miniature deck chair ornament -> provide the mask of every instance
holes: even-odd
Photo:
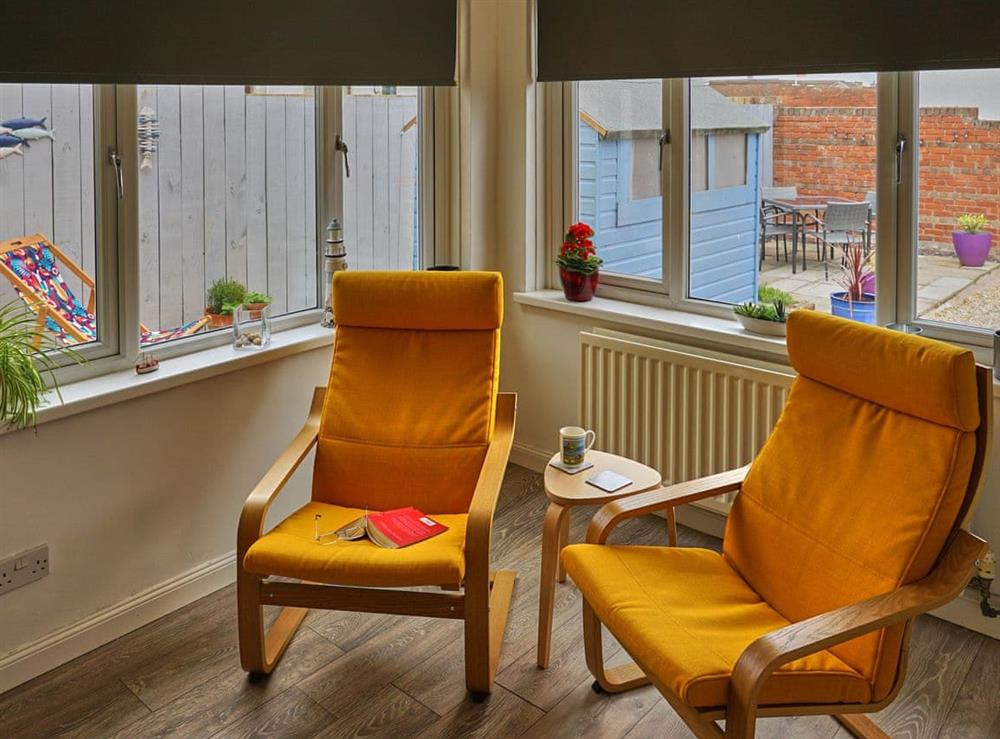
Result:
[[[0,273],[10,281],[19,296],[37,316],[39,334],[43,329],[52,333],[59,342],[68,345],[91,342],[97,340],[97,326],[94,312],[96,296],[94,280],[68,256],[41,233],[0,243]],[[154,331],[140,324],[140,346],[144,347],[195,334],[209,322],[203,317],[174,328]],[[75,274],[90,291],[87,303],[82,303],[64,280],[59,263]]]
[[[789,315],[787,343],[790,360],[798,375],[772,434],[751,466],[629,497],[603,507],[591,521],[587,542],[563,550],[565,568],[582,592],[585,650],[597,691],[618,692],[652,682],[698,737],[754,737],[757,716],[833,715],[856,737],[886,737],[864,714],[882,709],[895,698],[904,678],[912,619],[953,599],[966,587],[986,543],[966,530],[980,486],[989,443],[992,385],[989,370],[975,365],[972,353],[946,344],[802,310]],[[726,526],[722,553],[695,548],[607,546],[609,533],[626,519],[738,490]],[[601,624],[612,632],[636,663],[606,669],[601,652]]]
[[[515,410],[515,395],[497,392],[503,302],[501,275],[487,272],[335,273],[333,280],[333,304],[337,327],[328,387],[316,389],[306,425],[245,501],[236,538],[240,653],[243,668],[250,673],[271,673],[309,608],[464,619],[466,686],[475,698],[491,692],[516,572],[489,570],[492,521],[512,441]],[[371,511],[381,511],[412,506],[448,528],[444,533],[401,549],[380,548],[368,540],[318,542],[317,514],[325,531],[334,531]],[[311,501],[264,535],[266,511],[300,463],[315,448]],[[285,607],[265,634],[263,605]],[[398,589],[439,585],[441,593]]]

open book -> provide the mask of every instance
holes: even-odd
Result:
[[[380,512],[370,512],[335,531],[335,536],[341,540],[358,540],[367,537],[376,545],[386,548],[401,548],[423,541],[446,531],[447,527],[431,519],[415,508],[408,507]]]

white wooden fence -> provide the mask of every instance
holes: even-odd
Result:
[[[159,138],[148,168],[139,169],[140,320],[150,327],[172,327],[202,315],[207,285],[224,275],[272,296],[276,312],[289,312],[317,305],[315,244],[325,235],[317,232],[315,99],[312,95],[248,94],[243,86],[139,86],[137,111],[152,110],[158,122]],[[0,160],[0,241],[41,230],[90,273],[94,274],[93,97],[90,86],[4,85],[0,85],[0,120],[22,116],[47,117],[57,141],[37,140],[23,155]],[[352,269],[404,269],[412,266],[416,234],[417,101],[415,96],[347,95],[344,101],[344,137],[350,146],[351,178],[345,181],[345,232]],[[0,302],[14,296],[5,281],[0,287]],[[72,289],[79,291],[79,280],[68,280]]]

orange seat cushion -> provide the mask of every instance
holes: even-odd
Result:
[[[320,533],[331,532],[363,515],[365,510],[313,502],[299,509],[254,543],[245,554],[244,565],[248,571],[261,575],[275,575],[334,585],[381,587],[399,587],[433,585],[458,585],[463,581],[465,568],[464,549],[467,515],[428,514],[436,521],[448,527],[447,531],[432,538],[401,549],[388,549],[377,546],[367,539],[356,541],[336,541],[334,537],[325,537],[319,542],[315,542],[315,515],[321,514]]]
[[[562,557],[568,572],[602,622],[647,672],[693,707],[725,707],[733,668],[742,651],[759,636],[788,625],[789,621],[768,604],[739,575],[719,553],[702,549],[659,547],[572,545],[563,550]],[[870,700],[870,686],[866,679],[830,651],[822,651],[781,667],[766,683],[761,696],[761,704],[800,703],[861,703]]]

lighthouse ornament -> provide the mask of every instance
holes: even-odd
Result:
[[[327,236],[324,249],[324,267],[326,278],[325,284],[326,296],[324,313],[321,325],[326,328],[333,328],[335,324],[335,318],[332,305],[332,284],[333,276],[336,272],[348,270],[346,246],[343,237],[343,230],[338,218],[334,217],[326,228]]]

